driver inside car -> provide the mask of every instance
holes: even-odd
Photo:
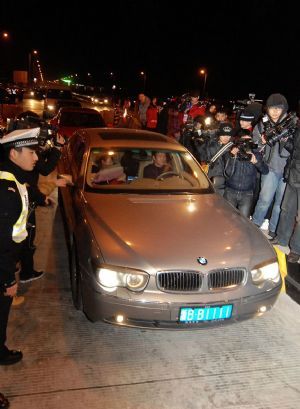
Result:
[[[168,155],[164,152],[153,152],[153,157],[152,155],[153,163],[148,165],[144,168],[143,177],[146,178],[150,178],[155,179],[157,178],[164,173],[172,171],[172,167],[168,160]]]

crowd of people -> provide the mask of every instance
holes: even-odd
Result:
[[[274,93],[267,98],[265,105],[250,100],[230,116],[224,107],[201,101],[197,91],[193,91],[178,98],[174,98],[165,105],[156,97],[150,98],[143,93],[139,94],[134,111],[139,123],[140,128],[165,134],[177,140],[191,152],[206,171],[217,192],[260,228],[268,225],[268,237],[273,244],[290,245],[289,262],[300,262],[300,229],[299,225],[300,215],[299,205],[300,201],[299,190],[300,153],[299,146],[299,120],[296,114],[289,112],[287,99],[282,94]]]
[[[135,109],[138,126],[143,129],[162,133],[174,138],[189,149],[206,171],[217,192],[260,228],[266,219],[269,219],[269,238],[272,243],[290,247],[287,261],[300,264],[300,129],[298,117],[288,112],[288,102],[282,94],[273,94],[269,96],[264,107],[260,104],[254,102],[247,105],[236,116],[235,124],[222,107],[218,107],[214,104],[207,106],[200,101],[198,92],[192,92],[178,101],[174,100],[165,106],[155,97],[151,99],[144,94],[140,94]],[[39,174],[47,175],[55,168],[60,156],[60,149],[63,143],[58,134],[57,143],[45,152],[37,152],[39,128],[16,130],[4,136],[0,141],[2,155],[0,169],[0,231],[0,365],[12,365],[23,359],[22,351],[9,349],[6,344],[6,333],[10,309],[20,281],[25,283],[41,277],[44,273],[35,270],[33,261],[35,221],[34,210],[35,205],[51,205],[51,198],[40,191],[38,185]],[[154,178],[170,170],[166,153],[156,151],[153,155],[153,163],[144,168],[144,178]],[[112,167],[111,158],[103,155],[95,165],[95,183],[106,183],[103,173]],[[128,127],[128,119],[131,108],[130,101],[126,99],[114,122],[116,127]],[[9,401],[0,393],[0,409],[8,408]],[[63,179],[57,179],[56,186],[63,187],[68,183]]]

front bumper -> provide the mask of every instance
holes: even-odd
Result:
[[[271,309],[276,301],[281,289],[281,284],[269,291],[254,296],[250,296],[234,299],[229,299],[226,304],[233,304],[232,318],[228,319],[213,321],[205,321],[195,324],[178,323],[180,307],[186,307],[224,305],[224,301],[209,303],[187,303],[145,302],[123,299],[113,296],[96,292],[91,288],[84,290],[84,312],[91,321],[96,321],[101,320],[105,322],[122,326],[159,329],[198,329],[202,328],[228,324],[248,319],[253,317],[262,315]],[[117,318],[121,314],[124,318],[122,322],[117,322]]]

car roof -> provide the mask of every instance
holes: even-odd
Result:
[[[143,130],[120,128],[92,128],[90,129],[85,129],[77,131],[76,133],[88,138],[90,142],[90,147],[102,147],[106,148],[113,147],[139,147],[147,149],[147,148],[154,149],[152,148],[186,151],[184,147],[175,140],[162,134]]]

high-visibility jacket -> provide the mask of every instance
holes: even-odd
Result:
[[[12,173],[3,171],[0,171],[0,179],[7,180],[15,182],[19,192],[22,204],[22,210],[18,219],[14,225],[12,235],[12,240],[16,243],[22,242],[26,238],[28,234],[26,229],[26,225],[28,216],[28,209],[29,205],[28,194],[26,184],[22,184],[18,182],[18,181]]]

